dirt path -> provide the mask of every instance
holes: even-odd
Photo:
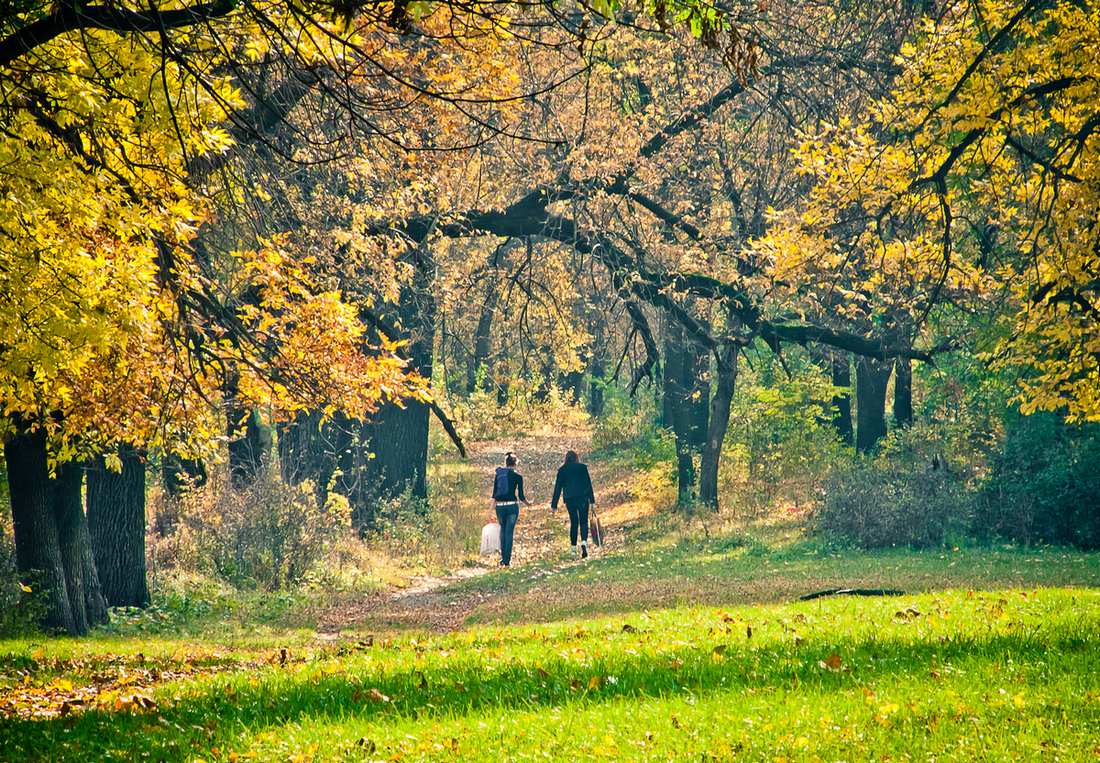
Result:
[[[329,613],[322,619],[321,630],[330,632],[365,624],[394,627],[420,627],[437,631],[452,630],[460,626],[473,609],[499,596],[490,589],[485,591],[454,591],[451,586],[463,580],[492,573],[502,575],[541,575],[545,572],[531,568],[537,562],[553,560],[555,569],[578,563],[569,555],[568,517],[563,505],[554,513],[549,508],[556,471],[567,449],[574,449],[583,454],[589,450],[590,437],[586,431],[566,434],[528,437],[521,440],[479,443],[470,449],[470,466],[484,476],[486,522],[491,514],[488,497],[494,469],[503,464],[505,453],[512,449],[519,457],[518,471],[524,476],[526,494],[533,506],[522,507],[516,530],[511,570],[499,571],[496,566],[499,556],[480,560],[478,565],[459,569],[447,575],[418,578],[402,590],[379,595],[350,607]],[[622,497],[618,491],[602,497],[601,509],[612,509]],[[617,538],[613,533],[606,548],[592,553],[602,553],[615,545]]]

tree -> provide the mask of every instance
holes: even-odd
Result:
[[[1074,422],[1100,419],[1100,350],[1096,303],[1100,295],[1096,241],[1098,116],[1095,58],[1081,53],[1096,48],[1097,10],[1092,4],[1014,3],[996,0],[978,3],[948,3],[900,53],[897,86],[863,117],[805,141],[802,166],[818,185],[798,217],[788,218],[785,235],[799,237],[799,257],[817,261],[817,278],[875,262],[870,291],[880,314],[902,308],[919,326],[939,306],[955,306],[992,319],[984,327],[996,344],[989,358],[996,366],[1021,368],[1018,402],[1022,411],[1061,410]],[[839,248],[846,253],[843,262],[833,255]]]

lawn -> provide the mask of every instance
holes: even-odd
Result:
[[[886,598],[833,598],[779,605],[677,608],[536,625],[478,626],[444,635],[409,634],[359,639],[327,647],[219,650],[189,642],[142,659],[118,641],[91,642],[92,655],[76,658],[68,642],[10,644],[5,667],[64,687],[66,670],[153,669],[169,672],[190,658],[197,675],[162,682],[138,701],[124,695],[111,706],[48,719],[2,720],[0,755],[12,760],[142,759],[271,760],[567,759],[577,755],[623,759],[857,759],[1092,758],[1100,753],[1100,592],[1081,589],[1020,589],[991,592],[954,591]]]
[[[400,605],[420,611],[398,618],[370,591],[337,633],[312,616],[341,602],[310,601],[310,594],[168,600],[81,640],[38,637],[0,642],[0,760],[326,761],[421,760],[854,760],[1097,759],[1100,755],[1100,554],[1046,548],[984,547],[864,552],[827,546],[797,525],[712,527],[707,536],[654,515],[613,530],[614,543],[585,563],[564,560],[556,515],[526,513],[526,538],[543,549],[516,568],[460,579]],[[900,596],[797,598],[812,591],[849,586],[904,589]],[[456,500],[468,493],[461,469],[453,474]],[[635,510],[625,498],[614,513]]]

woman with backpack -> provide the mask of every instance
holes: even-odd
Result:
[[[526,499],[523,488],[523,477],[515,470],[518,460],[514,452],[507,452],[505,459],[505,466],[496,468],[493,485],[493,504],[500,527],[500,545],[501,557],[500,566],[509,568],[511,559],[515,526],[518,520],[520,500],[529,507],[531,503]]]
[[[566,454],[563,465],[558,469],[551,506],[551,510],[556,510],[560,496],[564,498],[570,521],[570,543],[575,556],[577,553],[578,530],[581,539],[580,552],[581,560],[588,557],[589,507],[596,504],[591,480],[587,466],[579,461],[576,451],[569,450]]]

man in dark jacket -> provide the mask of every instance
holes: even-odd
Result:
[[[551,510],[556,510],[560,496],[564,498],[570,521],[570,542],[575,555],[577,551],[578,529],[581,538],[580,555],[582,559],[588,557],[587,543],[588,537],[589,507],[596,504],[591,480],[587,466],[580,462],[576,451],[569,450],[566,455],[563,465],[558,469],[551,506]]]
[[[493,503],[501,531],[501,559],[500,566],[506,567],[510,566],[515,526],[518,520],[520,500],[530,507],[530,503],[525,496],[523,486],[523,477],[515,470],[518,460],[514,452],[507,452],[505,460],[505,466],[496,468],[493,485]]]

